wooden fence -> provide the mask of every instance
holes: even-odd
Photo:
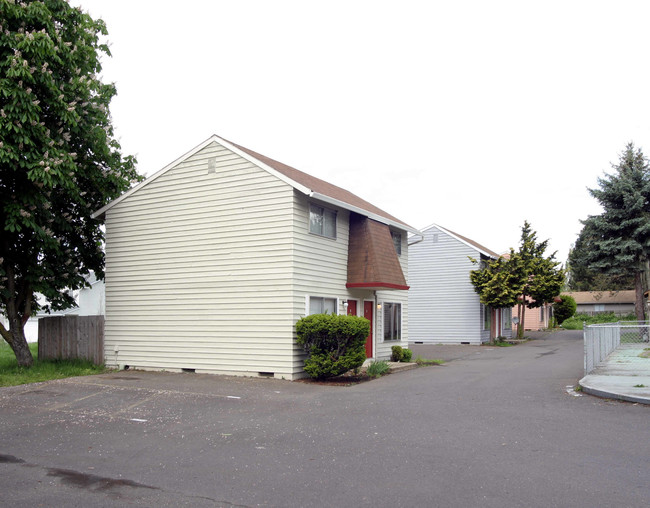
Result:
[[[85,359],[99,365],[104,363],[104,316],[97,315],[93,316],[53,316],[40,318],[38,322],[38,357],[42,359]]]

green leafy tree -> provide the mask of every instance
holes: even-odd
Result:
[[[647,286],[648,267],[650,248],[650,165],[640,149],[635,149],[634,144],[630,142],[620,156],[618,164],[612,164],[614,172],[598,179],[599,189],[589,189],[592,196],[596,198],[604,210],[600,215],[591,216],[583,222],[584,226],[592,234],[588,252],[586,257],[589,268],[614,277],[634,277],[635,299],[635,314],[640,321],[644,319],[643,293]]]
[[[118,196],[140,178],[135,171],[135,158],[123,157],[114,135],[108,108],[116,90],[113,84],[103,84],[97,76],[101,69],[100,56],[110,56],[108,48],[99,39],[107,33],[104,23],[61,0],[21,1],[0,0],[0,241],[0,312],[8,317],[8,327],[0,326],[0,333],[14,351],[19,365],[29,367],[33,362],[24,334],[24,323],[40,307],[34,295],[41,293],[47,300],[46,311],[67,308],[74,304],[69,291],[83,287],[90,269],[103,278],[103,235],[100,219],[91,219],[91,213]]]
[[[553,314],[556,320],[558,325],[561,325],[565,320],[574,316],[577,308],[577,304],[574,298],[569,295],[560,295],[560,300],[555,302],[553,305]]]
[[[470,280],[474,287],[476,292],[480,295],[480,300],[483,304],[493,308],[509,308],[514,307],[517,303],[517,298],[520,293],[520,282],[512,269],[513,265],[509,262],[512,255],[512,249],[509,257],[500,257],[495,260],[485,258],[480,261],[481,267],[470,272]],[[475,260],[470,258],[475,263],[479,263]]]
[[[606,273],[590,266],[590,257],[595,248],[593,244],[598,238],[595,232],[591,230],[590,224],[585,223],[575,243],[569,253],[567,264],[567,284],[569,289],[575,291],[615,291],[632,289],[634,285],[634,273]]]
[[[559,294],[564,283],[565,273],[560,267],[560,263],[555,260],[555,254],[545,257],[548,241],[538,242],[536,234],[526,220],[522,229],[520,245],[518,252],[511,248],[508,256],[493,260],[487,260],[482,268],[470,272],[470,280],[484,305],[494,308],[518,307],[520,319],[517,328],[517,336],[522,339],[524,329],[523,324],[526,308],[534,308],[550,302]]]

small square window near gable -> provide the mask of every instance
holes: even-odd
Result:
[[[315,205],[310,205],[309,222],[310,233],[335,239],[336,237],[336,220],[337,216],[336,211]]]
[[[392,232],[391,230],[391,235],[395,249],[396,252],[398,256],[401,256],[402,250],[402,236],[400,233]]]

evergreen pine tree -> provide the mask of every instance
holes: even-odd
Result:
[[[567,262],[567,272],[568,270],[567,282],[568,288],[573,291],[616,291],[633,289],[634,285],[634,275],[629,273],[610,274],[594,268],[590,266],[589,257],[594,248],[592,243],[597,237],[588,224],[585,224],[578,237],[575,243],[570,250]]]
[[[590,217],[582,223],[593,233],[587,258],[590,267],[609,275],[618,276],[633,275],[635,291],[635,312],[638,320],[644,320],[643,292],[648,287],[643,275],[647,272],[650,248],[650,165],[640,149],[635,149],[634,144],[629,142],[621,156],[618,164],[612,164],[614,172],[598,179],[599,189],[588,189],[604,209],[602,214]]]

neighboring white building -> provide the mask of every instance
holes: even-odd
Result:
[[[372,332],[366,348],[369,358],[389,359],[392,345],[408,346],[408,303],[407,292],[408,255],[407,234],[418,231],[349,192],[214,135],[93,215],[106,217],[106,296],[105,357],[107,366],[259,376],[293,379],[303,377],[303,351],[295,342],[295,322],[305,315],[324,311],[362,315],[372,320]]]
[[[105,293],[104,282],[96,279],[95,273],[91,272],[87,279],[90,286],[73,292],[73,296],[77,304],[76,306],[65,310],[50,313],[40,312],[36,315],[28,319],[24,329],[25,336],[28,342],[38,342],[38,320],[43,317],[65,315],[77,315],[81,316],[98,315],[103,315],[105,306]],[[8,320],[4,315],[0,315],[0,320],[7,329],[9,325]],[[37,299],[42,305],[46,303],[45,299],[42,295],[36,294]]]
[[[511,337],[511,309],[492,309],[481,304],[469,277],[470,271],[477,269],[478,265],[471,263],[470,257],[479,261],[483,259],[497,259],[499,255],[471,240],[435,224],[423,229],[424,238],[413,238],[409,247],[409,341],[415,343],[444,344],[480,344],[498,336]]]

